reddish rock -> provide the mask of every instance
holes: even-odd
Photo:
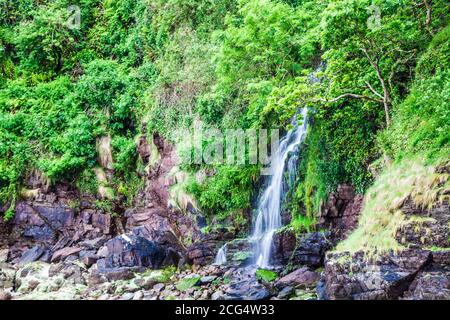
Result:
[[[81,248],[77,247],[66,247],[59,250],[58,250],[52,255],[51,262],[57,262],[63,260],[69,256],[79,253],[81,250]]]
[[[137,151],[142,160],[144,164],[147,164],[149,161],[151,154],[151,149],[149,144],[146,138],[146,135],[144,134],[140,136],[137,143]]]
[[[92,224],[95,228],[99,228],[103,234],[108,234],[110,233],[111,225],[111,216],[108,214],[92,214]]]
[[[273,239],[273,258],[277,263],[287,264],[289,260],[292,256],[297,244],[297,239],[294,230],[286,230],[281,232],[275,233]]]
[[[384,255],[373,261],[369,260],[360,252],[355,254],[343,253],[328,253],[326,258],[324,275],[325,287],[325,298],[334,300],[339,299],[386,299],[395,300],[401,298],[408,289],[418,273],[426,269],[430,264],[432,259],[430,252],[419,250],[406,250],[397,254],[392,253]]]
[[[282,288],[282,287],[291,286],[307,288],[311,288],[315,287],[319,279],[319,275],[317,272],[311,271],[308,268],[304,267],[299,269],[298,269],[291,273],[283,277],[276,282],[276,286]]]
[[[0,301],[9,300],[11,300],[12,297],[10,293],[0,289]]]
[[[362,209],[363,199],[363,195],[359,195],[355,193],[354,188],[348,185],[339,185],[336,192],[330,193],[326,202],[321,206],[320,211],[319,227],[327,229],[331,231],[332,235],[335,240],[341,240],[347,237],[349,233],[357,227],[359,215]]]
[[[198,243],[191,245],[188,249],[186,254],[188,259],[195,265],[206,265],[213,262],[215,255],[214,249],[214,245],[211,243],[205,242],[207,243]]]

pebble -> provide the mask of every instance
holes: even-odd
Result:
[[[130,292],[128,292],[126,293],[121,296],[121,300],[131,300],[133,299],[135,294]]]

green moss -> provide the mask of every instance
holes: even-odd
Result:
[[[264,269],[257,269],[255,273],[257,279],[264,282],[271,282],[275,281],[278,277],[278,274],[275,272],[270,270]]]
[[[293,229],[296,233],[311,232],[314,228],[316,223],[316,219],[314,217],[310,217],[301,215],[298,215],[291,220],[291,225]]]
[[[241,252],[237,252],[233,255],[232,260],[237,261],[243,262],[248,260],[253,257],[253,252],[243,251],[239,251]]]
[[[139,275],[155,282],[160,283],[165,283],[169,282],[171,277],[175,274],[176,270],[176,268],[172,266],[170,267],[165,268],[167,269],[159,270],[148,270],[145,272]]]
[[[185,291],[199,284],[199,282],[201,278],[200,276],[192,276],[194,277],[189,277],[181,279],[176,285],[177,290],[181,291]]]

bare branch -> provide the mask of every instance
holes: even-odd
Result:
[[[383,91],[383,97],[382,101],[384,106],[385,111],[386,123],[388,127],[390,124],[390,116],[389,114],[390,110],[391,98],[388,90],[383,76],[379,66],[379,62],[380,58],[378,56],[374,59],[371,58],[368,52],[365,48],[360,49],[363,51],[367,58],[369,62],[375,70],[378,78],[381,84]]]
[[[379,102],[383,102],[383,100],[376,99],[368,96],[356,94],[350,93],[345,93],[347,94],[343,94],[331,100],[326,101],[330,103],[336,102],[341,99],[345,98],[349,98],[366,100]]]
[[[376,91],[370,84],[369,82],[366,82],[366,84],[368,87],[372,92],[373,93],[380,98],[383,99],[383,96]]]
[[[368,96],[351,93],[346,93],[330,100],[324,99],[323,98],[314,100],[311,102],[318,102],[329,103],[333,103],[345,98],[350,98],[364,100],[372,101],[380,103],[384,103],[382,99],[378,99]]]
[[[432,20],[432,9],[431,5],[428,0],[423,0],[424,3],[427,11],[426,14],[426,19],[425,24],[426,28],[431,35],[433,35],[431,28],[430,28]]]

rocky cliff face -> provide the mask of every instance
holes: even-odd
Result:
[[[358,252],[352,254],[347,252],[339,253],[331,252],[326,255],[323,285],[321,292],[323,298],[330,299],[444,299],[450,299],[450,251],[448,247],[449,235],[449,222],[450,208],[447,201],[434,203],[431,207],[425,208],[416,205],[412,199],[408,197],[399,208],[405,216],[405,221],[398,229],[395,236],[398,242],[404,249],[398,252],[379,253],[371,256]]]
[[[96,196],[83,195],[68,184],[61,184],[51,187],[31,181],[28,197],[16,203],[14,219],[8,223],[0,222],[2,246],[8,246],[7,260],[13,263],[23,264],[39,260],[46,262],[63,261],[69,257],[78,258],[90,266],[99,263],[93,268],[103,272],[116,271],[117,268],[138,267],[152,267],[157,268],[187,260],[186,249],[190,243],[199,241],[202,236],[196,222],[197,217],[190,213],[184,213],[177,209],[169,206],[169,188],[174,182],[169,173],[177,164],[177,157],[173,147],[156,134],[149,143],[144,135],[139,139],[138,153],[147,167],[145,179],[145,188],[136,198],[134,206],[125,210],[121,216],[114,218],[96,205]],[[104,171],[111,170],[108,160]]]
[[[293,230],[287,229],[281,231],[274,235],[273,254],[273,263],[278,264],[306,265],[317,268],[323,266],[324,257],[326,252],[335,246],[338,241],[346,238],[349,233],[356,228],[362,205],[363,196],[357,194],[352,186],[346,185],[339,185],[336,192],[330,193],[327,200],[322,204],[317,229],[326,231],[297,236]]]
[[[341,240],[347,237],[349,233],[357,227],[359,216],[361,212],[363,201],[363,195],[357,194],[352,186],[343,184],[338,186],[336,192],[330,193],[327,200],[321,206],[319,216],[320,216],[318,228],[330,230],[332,238],[336,240]]]

